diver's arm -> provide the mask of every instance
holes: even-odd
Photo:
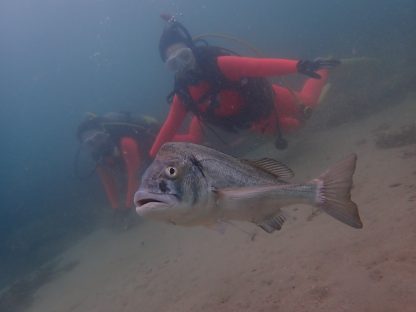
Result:
[[[153,159],[161,146],[166,142],[171,141],[179,129],[185,118],[187,111],[185,107],[177,95],[175,95],[168,115],[155,140],[150,150],[149,154]]]
[[[258,58],[234,56],[219,56],[217,59],[217,64],[224,75],[231,80],[238,80],[245,77],[263,77],[284,75],[297,73],[298,71],[297,65],[299,60],[282,59],[272,58]]]
[[[202,131],[199,119],[195,116],[194,116],[191,121],[189,128],[189,132],[186,134],[177,134],[173,137],[173,141],[184,142],[200,143],[202,139]]]
[[[127,175],[127,189],[125,203],[125,208],[131,208],[133,205],[133,200],[134,194],[138,188],[139,184],[138,177],[138,172],[140,168],[141,161],[140,156],[138,143],[132,138],[128,137],[123,137],[120,141],[120,145],[121,155],[124,161],[125,166]]]

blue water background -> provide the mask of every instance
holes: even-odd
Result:
[[[298,59],[332,55],[339,58],[358,56],[380,57],[405,67],[406,61],[415,55],[416,29],[415,0],[346,1],[302,0],[297,1],[183,0],[174,1],[150,0],[135,1],[129,0],[1,0],[0,5],[0,123],[1,127],[0,186],[0,286],[52,256],[59,248],[49,251],[44,247],[65,239],[79,228],[86,230],[93,228],[98,209],[109,209],[97,179],[93,178],[87,182],[80,182],[73,176],[73,159],[78,146],[75,136],[76,127],[85,112],[132,111],[163,118],[168,110],[165,98],[172,86],[172,78],[160,60],[157,47],[163,24],[158,15],[163,12],[173,13],[188,27],[192,34],[214,32],[231,34],[249,41],[267,55]]]

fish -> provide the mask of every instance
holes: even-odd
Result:
[[[283,163],[271,158],[264,158],[256,160],[239,159],[206,146],[185,142],[170,142],[164,144],[157,153],[153,161],[143,174],[140,186],[134,197],[134,201],[138,215],[145,218],[183,226],[201,226],[212,227],[225,222],[240,221],[251,222],[268,233],[281,229],[286,217],[282,207],[299,204],[307,204],[318,208],[339,221],[354,228],[363,228],[356,203],[351,200],[351,191],[357,158],[356,154],[352,154],[337,163],[316,178],[305,183],[289,183],[288,180],[294,176],[293,171]]]

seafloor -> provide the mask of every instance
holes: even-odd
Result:
[[[281,231],[270,235],[248,224],[238,224],[242,229],[230,226],[224,235],[205,228],[185,228],[144,221],[127,231],[118,233],[102,227],[60,256],[62,265],[76,263],[72,270],[61,273],[34,293],[32,305],[26,310],[31,312],[182,311],[332,311],[416,311],[416,144],[411,142],[398,146],[379,146],[378,140],[394,135],[410,135],[405,130],[416,121],[416,95],[411,95],[400,103],[377,113],[368,118],[344,124],[327,131],[304,131],[295,138],[291,138],[291,147],[288,152],[278,155],[273,147],[266,146],[249,156],[269,156],[278,158],[289,164],[296,173],[296,181],[308,180],[321,173],[328,166],[352,152],[358,153],[358,164],[354,180],[353,198],[358,204],[364,226],[361,230],[353,229],[310,207],[302,206],[285,209],[290,217]],[[240,229],[256,232],[254,239]]]

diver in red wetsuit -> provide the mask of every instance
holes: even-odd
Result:
[[[158,44],[161,57],[169,69],[175,72],[175,82],[174,89],[170,95],[171,107],[168,115],[150,151],[150,156],[154,157],[163,143],[176,139],[199,142],[202,136],[200,123],[213,125],[229,131],[237,131],[243,129],[248,129],[266,134],[276,135],[275,146],[281,149],[288,145],[281,135],[298,129],[311,111],[317,104],[322,89],[326,83],[328,75],[328,69],[339,65],[339,61],[331,59],[318,59],[314,61],[264,58],[241,57],[233,54],[228,50],[207,45],[199,45],[193,40],[184,26],[170,16],[161,16],[168,22]],[[285,75],[299,73],[310,76],[299,93],[276,84],[270,84],[266,77]],[[188,112],[192,112],[194,117],[191,122],[189,133],[179,138],[175,135],[181,126]]]
[[[125,211],[133,207],[133,196],[139,185],[139,174],[149,160],[148,151],[159,129],[158,123],[152,118],[134,115],[127,113],[108,113],[99,117],[90,115],[78,127],[77,136],[82,145],[88,150],[96,164],[95,169],[101,180],[112,208]],[[120,173],[126,178],[126,187],[124,204],[120,204],[119,192],[119,188],[117,184],[117,174]]]

